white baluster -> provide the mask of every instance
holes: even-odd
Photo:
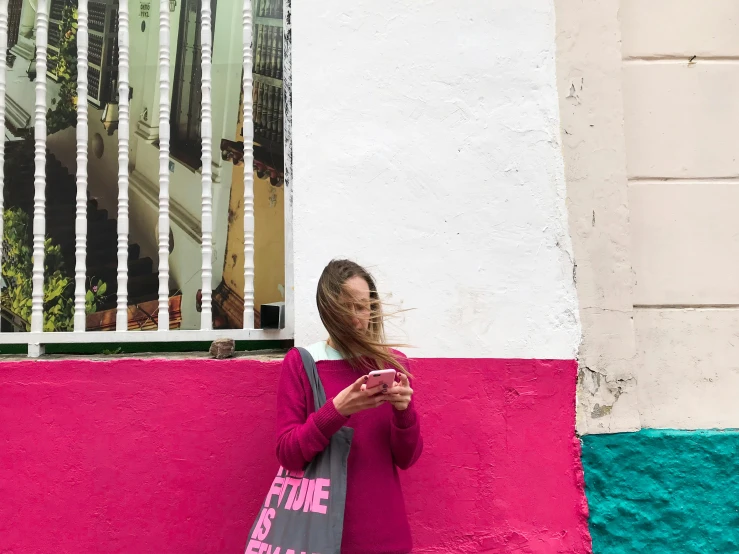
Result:
[[[201,330],[212,330],[212,238],[212,124],[211,85],[212,32],[211,27],[212,22],[211,5],[210,0],[205,0],[201,4],[202,98],[201,134],[202,140],[202,237],[201,241],[202,267],[201,273],[202,281],[202,297]]]
[[[86,328],[85,298],[86,290],[86,246],[87,224],[87,173],[88,151],[88,105],[87,94],[88,44],[88,0],[78,0],[77,54],[78,58],[77,94],[76,163],[77,167],[76,174],[77,193],[76,198],[75,243],[75,289],[74,312],[74,332],[84,332]]]
[[[254,209],[253,160],[252,71],[252,23],[251,0],[244,0],[243,9],[243,130],[244,156],[244,200],[243,204],[244,216],[244,310],[243,329],[252,329],[254,325]]]
[[[118,34],[119,52],[119,116],[118,139],[118,204],[117,227],[117,298],[116,331],[122,332],[127,330],[128,326],[127,301],[128,251],[129,216],[128,176],[129,154],[129,50],[129,11],[128,0],[119,3],[119,30]]]
[[[8,0],[0,0],[0,121],[5,122],[5,108],[6,104],[5,100],[6,86],[6,59],[8,24]],[[0,260],[2,260],[3,238],[4,221],[3,217],[4,211],[4,161],[5,135],[3,132],[0,136]]]
[[[159,252],[159,294],[158,327],[160,331],[169,330],[169,313],[168,309],[169,287],[169,161],[170,135],[170,79],[169,75],[170,63],[169,53],[170,43],[170,16],[168,0],[160,0],[159,15],[159,76],[160,93],[159,112],[159,163],[159,212],[158,216]]]
[[[38,0],[37,6],[35,99],[34,120],[35,163],[34,184],[32,296],[31,332],[43,332],[44,272],[45,206],[46,162],[46,113],[47,109],[46,94],[46,86],[48,26],[48,0]],[[40,354],[41,344],[29,345],[29,355]]]

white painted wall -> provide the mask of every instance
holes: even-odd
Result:
[[[467,357],[574,358],[580,335],[567,224],[554,59],[554,9],[551,1],[521,0],[444,2],[307,0],[293,3],[293,113],[296,342],[302,344],[325,337],[315,309],[315,287],[322,268],[333,257],[351,257],[374,271],[381,289],[411,311],[401,321],[399,337],[418,348],[408,351],[412,356]]]

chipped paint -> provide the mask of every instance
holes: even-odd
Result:
[[[577,274],[573,279],[577,286],[583,337],[577,356],[579,364],[577,427],[579,434],[633,431],[642,428],[636,392],[635,367],[636,351],[633,317],[633,278],[630,256],[631,249],[621,79],[620,30],[618,17],[620,0],[584,4],[555,0],[556,22],[557,65],[560,113],[562,129],[570,233],[572,237]]]

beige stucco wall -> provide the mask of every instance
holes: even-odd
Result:
[[[572,236],[576,267],[575,275],[583,332],[583,340],[579,352],[580,374],[578,396],[578,430],[582,433],[628,431],[640,427],[633,367],[635,351],[632,313],[633,299],[621,75],[620,30],[618,20],[619,0],[581,3],[559,0],[555,2],[557,21],[557,69],[570,231]]]
[[[739,114],[739,4],[730,0],[706,0],[699,8],[686,0],[612,0],[583,4],[557,0],[558,75],[571,229],[577,266],[577,283],[583,327],[578,415],[578,430],[583,433],[624,431],[644,427],[702,428],[739,426],[739,405],[728,391],[739,391],[739,338],[734,334],[739,324],[739,224],[734,208],[739,205],[739,154],[736,137]]]

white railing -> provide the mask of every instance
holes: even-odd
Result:
[[[244,196],[243,204],[244,208],[244,319],[251,318],[254,304],[254,212],[253,173],[245,171]],[[252,115],[249,100],[252,96],[252,50],[250,46],[252,35],[251,0],[244,0],[245,4],[243,11],[243,63],[244,125],[243,136],[244,144],[251,144],[253,140],[253,126],[245,124],[252,119]],[[252,153],[250,149],[244,148],[244,168],[252,166]],[[248,172],[250,177],[245,177]]]
[[[32,309],[31,314],[31,332],[40,335],[43,331],[43,307],[44,299],[43,288],[44,284],[45,238],[46,223],[45,218],[46,152],[46,80],[49,13],[48,0],[38,0],[37,5],[35,103],[34,116],[34,139],[35,151],[33,229]],[[29,344],[30,355],[41,354],[42,342]]]
[[[202,264],[201,272],[202,284],[201,330],[210,330],[212,326],[212,223],[212,133],[211,70],[212,36],[211,23],[212,18],[210,0],[201,3],[201,35],[202,57],[201,70],[202,76],[201,125],[202,147],[202,214],[201,229],[202,237],[201,242]],[[251,48],[248,43],[246,47],[251,53]]]
[[[117,293],[115,331],[86,331],[86,278],[88,186],[88,15],[88,0],[78,0],[77,41],[78,60],[76,150],[75,283],[73,331],[44,332],[44,252],[46,231],[45,198],[47,151],[47,67],[50,0],[38,0],[36,14],[36,62],[34,120],[33,260],[30,332],[0,332],[0,354],[4,344],[28,344],[29,357],[43,354],[45,344],[197,341],[230,338],[237,340],[280,340],[292,338],[292,202],[289,187],[291,149],[286,140],[285,155],[285,328],[277,330],[254,329],[254,192],[252,143],[254,139],[252,105],[252,25],[251,0],[243,0],[243,41],[244,239],[244,312],[242,329],[213,329],[213,267],[213,187],[212,20],[210,1],[201,2],[202,102],[202,178],[201,253],[202,307],[199,330],[171,330],[169,309],[170,181],[170,43],[170,0],[159,0],[159,110],[158,296],[157,331],[128,331],[129,167],[129,132],[131,128],[129,97],[130,31],[129,2],[119,2],[118,10],[118,102]],[[0,0],[0,121],[5,121],[6,103],[6,51],[8,32],[8,0]],[[288,90],[290,76],[289,45],[285,43],[284,90]],[[3,171],[0,172],[0,233],[3,227]],[[285,99],[285,136],[289,138],[289,101]],[[4,165],[4,134],[0,134],[0,171]]]
[[[76,183],[77,187],[75,225],[75,291],[74,332],[83,332],[86,328],[85,299],[86,287],[87,214],[87,199],[88,125],[87,74],[88,58],[88,0],[78,0],[78,27],[77,38],[78,60],[77,99],[76,158]],[[128,3],[124,0],[123,5]]]
[[[160,88],[159,111],[159,215],[158,222],[159,266],[159,294],[158,327],[160,331],[169,331],[169,168],[170,110],[169,55],[170,43],[169,22],[170,18],[168,0],[160,0],[159,13],[159,84]]]
[[[130,127],[129,92],[129,1],[119,2],[119,30],[118,35],[119,57],[119,118],[118,141],[118,202],[117,225],[117,297],[116,332],[121,333],[126,332],[128,327],[127,305],[128,297],[127,291],[128,267],[129,202],[129,176],[128,172],[129,158],[129,137]]]

